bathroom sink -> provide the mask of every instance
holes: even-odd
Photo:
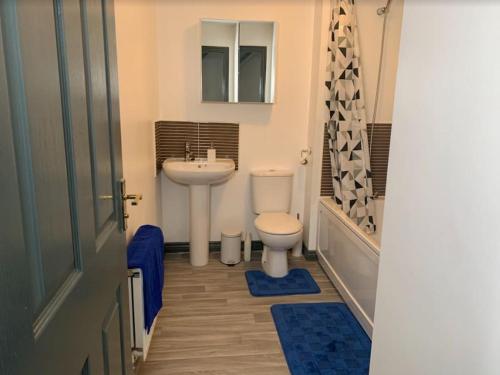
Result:
[[[216,161],[209,162],[205,159],[198,159],[194,161],[186,161],[183,159],[166,159],[163,164],[163,169],[167,177],[177,183],[189,186],[190,242],[190,261],[193,266],[203,266],[208,263],[210,232],[210,195],[211,185],[220,184],[226,181],[234,174],[235,168],[235,164],[233,160],[229,159],[216,159]]]
[[[205,159],[201,159],[193,161],[185,161],[182,159],[167,159],[163,164],[163,170],[168,177],[175,182],[186,185],[209,185],[222,183],[229,179],[235,170],[235,164],[233,160],[229,159],[217,159],[213,162],[209,162]]]

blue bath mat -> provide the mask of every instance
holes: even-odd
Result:
[[[250,292],[254,296],[273,296],[320,293],[320,289],[307,269],[291,269],[286,277],[278,278],[274,278],[267,275],[263,272],[258,270],[246,271],[245,274]]]
[[[344,303],[304,303],[302,304],[278,304],[271,307],[272,314],[291,375],[368,375],[371,346],[371,341]]]

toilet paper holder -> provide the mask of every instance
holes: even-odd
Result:
[[[308,164],[309,160],[310,155],[311,157],[312,151],[310,147],[303,149],[300,151],[300,162],[303,166],[304,165]]]

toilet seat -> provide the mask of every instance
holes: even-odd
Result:
[[[291,215],[286,213],[271,212],[269,213],[263,213],[258,216],[255,221],[255,225],[257,229],[265,233],[273,235],[288,235],[295,234],[301,231],[303,228],[302,224],[296,218]]]

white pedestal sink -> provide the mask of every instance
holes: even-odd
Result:
[[[163,164],[163,169],[166,175],[172,180],[177,183],[185,185],[189,185],[190,217],[190,261],[193,266],[203,266],[208,263],[209,249],[210,221],[210,185],[219,184],[228,180],[233,174],[235,170],[235,164],[233,160],[229,159],[217,159],[213,162],[209,162],[204,159],[198,159],[194,161],[185,161],[182,159],[167,159]]]

